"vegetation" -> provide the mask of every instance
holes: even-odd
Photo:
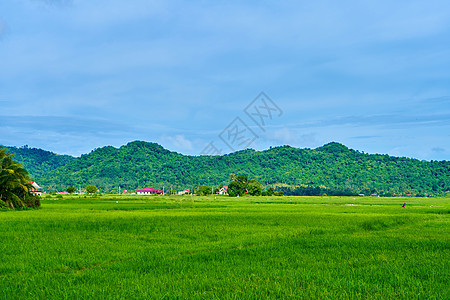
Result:
[[[90,185],[86,186],[86,192],[89,194],[93,194],[97,192],[98,191],[97,187],[96,187],[93,185]]]
[[[282,192],[286,195],[353,195],[362,194],[369,195],[374,193],[387,196],[401,194],[436,195],[443,195],[450,190],[450,161],[421,161],[414,159],[376,154],[367,154],[352,150],[338,143],[331,143],[315,149],[299,149],[287,146],[273,148],[263,151],[245,150],[221,156],[186,156],[169,151],[154,143],[135,141],[117,149],[111,146],[100,148],[78,158],[71,160],[63,166],[48,171],[35,179],[49,190],[58,191],[65,190],[67,186],[73,186],[93,184],[105,192],[118,191],[118,187],[128,190],[150,186],[160,189],[164,186],[179,190],[201,185],[216,187],[228,184],[230,174],[240,174],[256,180],[266,188],[272,186],[278,192]]]
[[[22,214],[0,211],[0,299],[267,299],[447,299],[449,294],[450,263],[448,259],[450,253],[449,198],[409,198],[405,209],[401,208],[404,199],[391,198],[335,197],[245,197],[237,199],[229,197],[165,196],[105,196],[99,197],[65,196],[63,201],[43,200],[43,209]]]
[[[13,155],[6,152],[6,149],[0,148],[0,208],[5,207],[13,208],[36,207],[40,206],[39,196],[34,195],[31,191],[32,187],[28,173],[21,164],[17,163],[13,158]]]
[[[32,178],[39,178],[45,174],[53,170],[63,166],[76,159],[74,157],[67,155],[60,155],[47,151],[40,149],[35,148],[31,148],[26,145],[18,148],[16,147],[5,147],[9,153],[13,154],[16,161],[25,166],[27,170]]]
[[[237,175],[231,174],[231,182],[228,186],[228,192],[230,197],[242,196],[245,194],[255,196],[260,196],[262,193],[262,185],[258,181],[254,179],[248,180],[248,177],[244,175]]]
[[[242,196],[245,194],[248,186],[248,177],[244,175],[240,175],[234,176],[236,175],[232,174],[232,180],[230,184],[228,186],[228,193],[231,197]]]
[[[213,188],[209,186],[205,185],[201,185],[196,189],[194,190],[195,194],[200,195],[198,196],[202,196],[211,195],[213,192]]]

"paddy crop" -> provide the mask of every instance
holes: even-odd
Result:
[[[44,199],[40,210],[14,211],[0,211],[0,299],[140,299],[186,298],[203,299],[218,298],[222,299],[301,298],[449,299],[449,198],[408,198],[406,209],[401,208],[404,199],[364,197],[253,197],[137,196],[102,196],[98,197],[66,197],[62,199]]]

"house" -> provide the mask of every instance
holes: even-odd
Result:
[[[225,186],[221,187],[218,193],[220,195],[228,195],[228,194],[227,190],[228,186]]]
[[[163,192],[163,191],[155,189],[150,187],[147,187],[142,189],[136,190],[136,191],[138,195],[145,195],[158,194],[162,194]]]
[[[32,187],[31,188],[30,192],[34,194],[35,195],[41,196],[42,194],[42,189],[36,182],[32,182],[30,183]]]
[[[187,190],[179,191],[178,194],[179,195],[189,194],[190,192],[190,191],[188,188]]]

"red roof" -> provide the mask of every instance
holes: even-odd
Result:
[[[161,192],[163,191],[159,190],[149,187],[148,187],[141,189],[135,191],[139,192],[152,192],[163,193]]]

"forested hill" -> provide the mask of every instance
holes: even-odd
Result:
[[[55,169],[65,165],[75,159],[74,157],[67,155],[59,155],[51,152],[36,148],[31,148],[27,146],[16,148],[18,147],[5,147],[9,153],[14,154],[14,159],[25,167],[30,174],[32,178],[36,178],[40,179],[43,175]]]
[[[366,192],[419,193],[442,194],[450,188],[450,161],[420,161],[415,159],[394,157],[386,155],[367,154],[352,150],[339,143],[331,143],[315,149],[299,149],[288,146],[276,147],[264,151],[244,150],[221,156],[187,156],[169,151],[154,143],[135,141],[119,148],[109,146],[97,149],[78,158],[68,160],[67,164],[36,177],[40,184],[49,190],[64,190],[69,186],[94,184],[103,191],[117,191],[119,184],[122,189],[132,190],[144,187],[185,189],[202,184],[213,185],[228,184],[230,174],[243,174],[256,179],[264,185],[276,184],[303,187],[321,187],[350,190],[354,192]]]

